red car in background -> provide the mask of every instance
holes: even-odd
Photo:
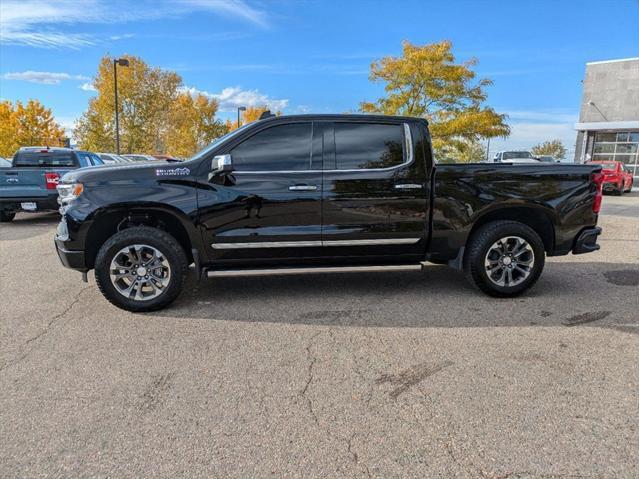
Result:
[[[630,192],[633,185],[633,176],[631,172],[626,169],[624,163],[617,161],[592,161],[588,164],[601,164],[603,168],[602,172],[604,176],[603,181],[603,192],[612,191],[621,196],[624,192]]]

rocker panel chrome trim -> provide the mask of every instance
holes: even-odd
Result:
[[[279,242],[223,243],[215,243],[211,244],[212,248],[221,250],[226,249],[250,249],[273,248],[304,247],[352,246],[370,246],[383,245],[406,244],[414,244],[420,241],[421,238],[396,238],[394,239],[374,239],[352,240],[337,240],[315,241],[287,241]]]

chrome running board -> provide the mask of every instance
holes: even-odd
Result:
[[[252,276],[277,275],[312,274],[341,273],[389,272],[396,271],[418,271],[422,269],[424,265],[420,263],[418,264],[396,265],[350,266],[312,267],[269,268],[257,269],[214,270],[207,270],[206,274],[208,278],[215,277],[229,277]]]

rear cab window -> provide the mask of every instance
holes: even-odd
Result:
[[[402,124],[390,124],[354,123],[334,123],[334,129],[336,164],[336,170],[373,169],[387,168],[401,165],[406,160],[404,128]]]
[[[61,151],[36,150],[34,151],[19,151],[15,156],[13,162],[13,166],[20,167],[74,167],[77,163],[73,152]]]

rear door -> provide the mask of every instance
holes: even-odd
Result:
[[[366,121],[339,121],[331,124],[324,136],[324,170],[322,242],[327,254],[355,257],[386,257],[390,260],[412,260],[424,257],[427,234],[429,203],[429,186],[426,176],[423,145],[418,127],[399,121],[378,122]]]
[[[288,123],[268,124],[237,144],[230,145],[225,153],[231,154],[234,170],[230,175],[213,177],[205,188],[198,190],[200,217],[210,255],[215,260],[235,260],[242,259],[255,261],[282,258],[316,257],[321,254],[321,186],[322,182],[321,161],[321,138],[310,121],[295,121]]]

